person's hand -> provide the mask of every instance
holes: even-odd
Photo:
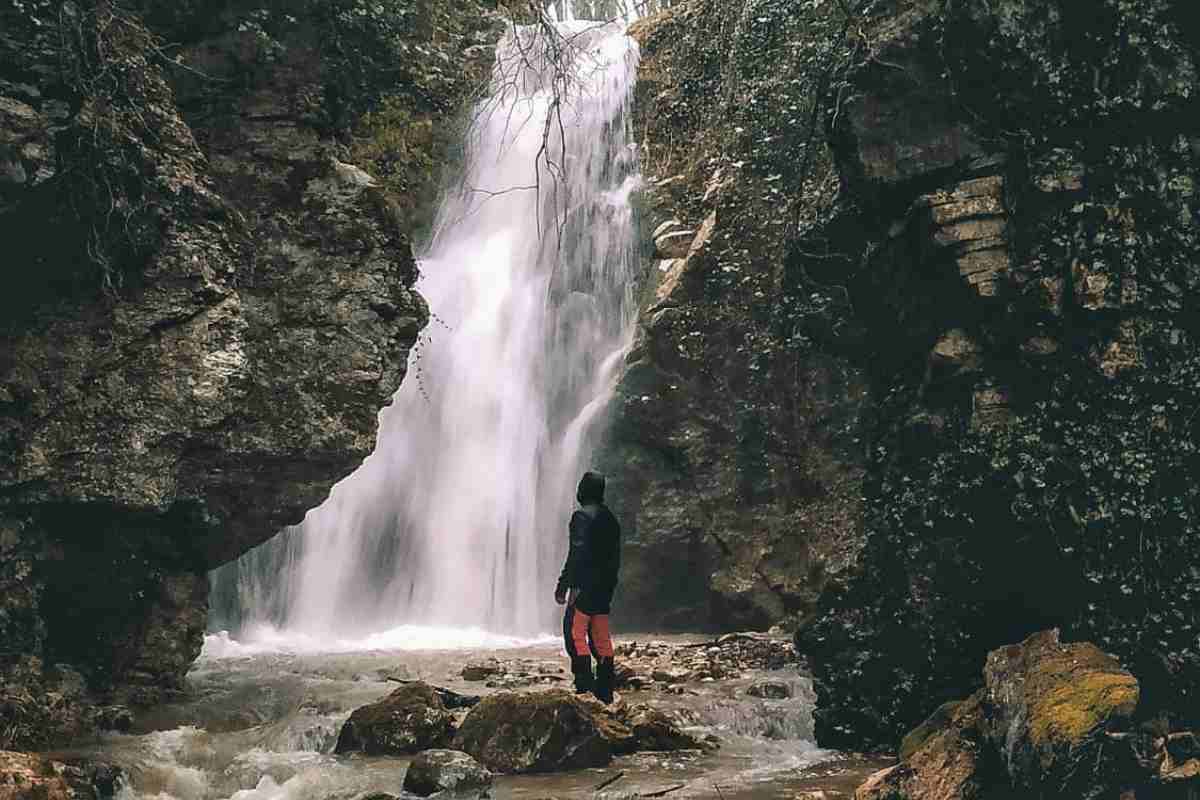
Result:
[[[572,588],[569,593],[567,600],[568,605],[574,606],[581,591],[577,588]]]
[[[567,593],[565,589],[556,589],[555,596],[555,600],[558,605],[562,605],[566,602],[567,598]]]

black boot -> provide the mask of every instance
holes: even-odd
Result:
[[[593,691],[594,695],[604,704],[610,704],[613,700],[613,689],[615,677],[615,665],[612,657],[598,659],[595,684]]]
[[[589,655],[572,657],[571,662],[571,666],[574,677],[576,693],[582,694],[593,690],[594,682],[591,659]]]

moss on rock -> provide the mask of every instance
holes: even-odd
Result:
[[[1031,708],[1030,725],[1030,741],[1036,746],[1057,743],[1075,745],[1111,721],[1130,718],[1137,706],[1139,691],[1136,680],[1128,673],[1093,672],[1073,679],[1068,676],[1066,682],[1049,691]]]
[[[984,672],[986,697],[990,709],[989,737],[993,747],[1000,753],[1014,787],[1055,796],[1099,797],[1112,789],[1117,756],[1105,733],[1131,730],[1139,700],[1139,683],[1116,659],[1089,643],[1060,644],[1058,630],[1038,632],[1020,644],[1000,648],[989,654]]]
[[[918,750],[934,735],[947,725],[963,701],[948,701],[940,706],[922,723],[907,734],[901,742],[898,753],[900,760],[905,761]]]
[[[421,681],[402,686],[378,702],[356,709],[345,722],[339,734],[335,749],[336,753],[363,752],[369,755],[391,755],[410,754],[446,746],[454,733],[453,718],[447,710],[440,696],[434,688]]]
[[[613,742],[632,741],[632,732],[619,723],[606,717],[599,708],[566,691],[554,690],[534,693],[499,692],[484,698],[464,719],[454,740],[454,748],[468,753],[486,767],[500,773],[532,773],[603,766],[612,760]]]

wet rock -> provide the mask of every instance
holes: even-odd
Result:
[[[1000,754],[1015,787],[1045,796],[1098,797],[1111,790],[1113,753],[1104,746],[1104,732],[1131,729],[1140,693],[1137,680],[1112,657],[1089,643],[1060,644],[1058,630],[1037,633],[1020,644],[991,651],[984,671],[986,702],[991,710],[988,733],[990,742]]]
[[[34,754],[0,751],[0,800],[74,800],[74,792],[51,763]]]
[[[746,693],[751,696],[767,699],[784,699],[791,698],[793,694],[791,685],[778,681],[762,681],[751,685],[747,688]]]
[[[478,703],[481,698],[476,695],[466,695],[441,687],[435,687],[435,690],[446,708],[450,710],[454,710],[469,709]]]
[[[484,681],[503,672],[503,667],[498,663],[494,661],[488,662],[469,664],[464,667],[461,672],[461,677],[465,680],[471,682]]]
[[[712,749],[712,744],[705,740],[684,732],[676,721],[663,711],[645,705],[633,706],[620,716],[621,722],[632,730],[638,751],[668,751],[694,749]]]
[[[744,632],[724,635],[716,641],[699,645],[676,645],[663,642],[642,643],[634,642],[620,644],[617,649],[617,672],[620,685],[632,688],[649,688],[674,694],[688,694],[687,683],[721,680],[751,669],[773,670],[797,667],[797,659],[792,641],[779,635]]]
[[[448,791],[457,794],[485,789],[492,784],[492,773],[466,753],[453,750],[436,749],[423,751],[412,761],[405,774],[403,785],[405,790],[424,797],[442,791]]]
[[[565,671],[560,662],[549,662],[531,659],[522,659],[502,662],[493,660],[477,665],[470,665],[462,672],[465,680],[483,680],[488,688],[513,690],[531,687],[544,687],[568,681]]]
[[[335,753],[363,752],[369,755],[385,755],[410,754],[447,745],[453,735],[453,719],[436,690],[427,684],[416,682],[404,685],[376,703],[356,709],[342,727],[335,748]]]
[[[108,800],[116,795],[127,779],[122,769],[113,765],[101,762],[65,762],[30,753],[20,753],[0,750],[0,800]]]
[[[469,754],[489,769],[503,773],[532,773],[602,766],[612,760],[613,747],[604,730],[607,722],[596,708],[563,689],[545,692],[527,693],[501,692],[485,697],[467,716],[454,739],[454,747]]]
[[[124,733],[130,731],[133,725],[134,719],[132,712],[128,707],[119,705],[101,706],[96,708],[96,724],[99,729],[115,731]]]
[[[89,781],[95,793],[98,798],[113,798],[125,783],[127,778],[123,769],[115,765],[101,763],[93,765],[89,771]]]
[[[855,793],[856,800],[891,800],[902,797],[908,800],[965,800],[979,797],[982,790],[995,785],[983,770],[984,716],[981,693],[964,702],[943,707],[915,733],[922,738],[918,741],[907,741],[906,756],[899,764],[872,775]]]
[[[643,685],[650,681],[644,676],[639,675],[633,666],[622,661],[615,664],[614,673],[614,684],[615,688],[625,688],[629,687],[640,688],[637,684]]]

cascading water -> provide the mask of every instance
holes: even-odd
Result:
[[[407,625],[454,627],[524,635],[554,629],[553,580],[565,551],[565,529],[576,481],[590,459],[633,327],[637,262],[630,195],[637,185],[637,162],[629,131],[629,107],[639,54],[620,25],[570,21],[515,30],[499,45],[491,97],[478,107],[467,143],[463,183],[443,201],[418,283],[435,316],[410,364],[409,376],[381,417],[377,449],[358,471],[335,487],[327,502],[307,515],[303,523],[214,574],[214,621],[245,631],[257,622],[320,638],[359,636]]]

